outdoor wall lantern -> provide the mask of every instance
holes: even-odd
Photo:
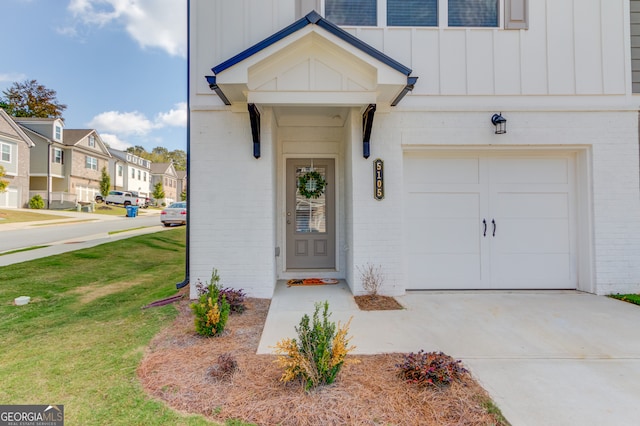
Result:
[[[495,134],[504,134],[507,132],[506,129],[506,125],[507,119],[504,118],[500,113],[496,114],[494,114],[491,119],[492,124],[495,126]]]

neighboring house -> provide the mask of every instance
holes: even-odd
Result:
[[[163,188],[165,195],[164,199],[155,200],[155,203],[159,205],[168,205],[179,200],[179,193],[177,192],[178,184],[178,176],[173,163],[151,163],[151,172],[152,176],[151,189],[152,197],[155,186],[158,182],[162,182]]]
[[[77,198],[77,202],[93,202],[96,195],[100,193],[100,184],[102,177],[102,167],[108,167],[111,156],[106,146],[101,139],[96,131],[92,129],[65,129],[63,142],[66,148],[65,159],[70,166],[69,173],[69,184],[68,191],[75,194]]]
[[[637,42],[630,15],[640,12],[637,1],[624,0],[591,1],[559,0],[482,0],[471,2],[380,0],[361,0],[355,9],[348,0],[266,0],[254,3],[190,0],[189,147],[189,280],[205,280],[216,267],[227,286],[242,288],[253,297],[271,297],[277,280],[308,277],[344,278],[354,294],[364,294],[358,269],[367,264],[380,265],[385,277],[384,294],[399,295],[408,290],[493,289],[575,289],[591,293],[640,292],[640,202],[638,124],[640,77]]]
[[[178,170],[176,171],[177,179],[177,200],[182,200],[182,195],[183,191],[186,195],[187,185],[187,176],[186,171],[182,170]]]
[[[151,183],[152,179],[151,172],[151,161],[140,157],[128,152],[109,148],[109,151],[112,157],[110,161],[109,171],[111,179],[111,185],[113,189],[128,191],[136,191],[142,196],[147,197],[151,197],[152,190]]]
[[[4,192],[0,192],[0,208],[24,208],[28,207],[29,195],[29,183],[30,151],[34,145],[32,141],[4,110],[0,108],[0,166],[4,168],[5,175],[0,178],[8,182],[8,186]]]
[[[30,197],[38,194],[44,199],[48,208],[66,208],[75,206],[77,197],[69,191],[69,175],[68,156],[64,153],[68,150],[63,143],[64,135],[64,123],[62,119],[56,118],[37,118],[11,117],[29,137],[35,145],[31,151],[30,162],[29,185]]]

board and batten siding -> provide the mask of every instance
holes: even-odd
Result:
[[[495,96],[542,95],[561,96],[584,95],[623,95],[631,91],[626,81],[625,4],[624,0],[539,0],[528,2],[524,8],[509,6],[503,17],[502,28],[367,27],[342,27],[347,31],[372,46],[411,68],[419,80],[410,96],[402,103],[406,106],[418,106],[425,103],[421,96]],[[196,2],[192,16],[196,21],[215,19],[215,24],[198,22],[195,37],[198,51],[211,53],[196,57],[197,65],[192,72],[197,73],[195,92],[199,95],[213,95],[204,77],[211,74],[211,68],[292,23],[301,9],[284,0],[263,1],[242,0],[235,2]],[[639,1],[633,0],[631,9],[640,8]],[[505,29],[519,24],[524,29]],[[507,12],[515,18],[514,22],[509,22]]]
[[[630,0],[630,17],[631,57],[632,79],[632,93],[640,93],[640,0]]]

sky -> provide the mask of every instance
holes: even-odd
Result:
[[[14,82],[33,80],[56,92],[58,102],[68,106],[63,115],[66,129],[96,129],[101,138],[113,148],[122,150],[139,144],[149,151],[158,146],[170,150],[186,150],[187,62],[187,25],[186,0],[2,0],[3,35],[0,39],[0,92],[12,86]]]

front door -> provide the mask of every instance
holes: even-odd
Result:
[[[335,190],[334,159],[288,159],[286,170],[286,269],[334,269],[336,264],[335,255]],[[301,182],[305,185],[301,190]],[[325,184],[322,189],[322,179]],[[321,180],[317,180],[318,174]]]

